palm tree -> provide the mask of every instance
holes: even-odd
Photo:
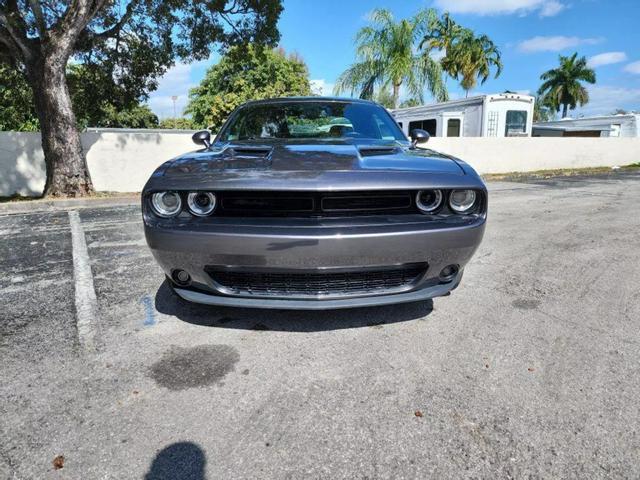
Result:
[[[487,35],[476,36],[471,29],[463,29],[459,35],[459,39],[452,44],[446,55],[442,60],[442,68],[453,77],[457,79],[461,77],[460,83],[468,96],[469,91],[476,87],[479,79],[482,85],[491,75],[491,70],[495,68],[494,78],[498,77],[501,73],[503,66],[499,49]]]
[[[581,106],[589,102],[589,95],[587,89],[579,82],[583,81],[592,84],[596,83],[596,75],[594,70],[588,67],[586,58],[583,56],[579,58],[577,52],[568,57],[560,55],[559,58],[560,67],[546,71],[540,77],[543,82],[538,91],[538,94],[545,97],[555,107],[555,111],[559,111],[562,105],[562,118],[567,117],[569,109],[575,109],[578,104]]]
[[[435,48],[440,49],[446,52],[458,37],[463,30],[464,29],[451,18],[448,12],[445,12],[440,19],[435,20],[428,32],[420,43],[420,48],[427,44],[429,48]]]
[[[398,107],[401,86],[405,85],[411,96],[423,101],[425,86],[438,101],[446,101],[448,97],[446,86],[442,79],[442,70],[440,64],[427,53],[416,48],[437,18],[435,11],[431,9],[422,11],[413,17],[396,22],[391,12],[385,9],[375,9],[370,15],[370,24],[359,31],[356,37],[356,53],[357,61],[341,74],[336,83],[335,90],[336,95],[347,90],[364,98],[372,98],[376,86],[383,88],[391,88],[394,108]]]
[[[436,19],[432,24],[430,28],[420,44],[420,48],[426,48],[430,51],[436,49],[445,53],[445,58],[450,51],[453,45],[459,40],[465,29],[454,21],[450,16],[448,12],[445,12],[440,19]],[[444,69],[446,73],[451,74]]]

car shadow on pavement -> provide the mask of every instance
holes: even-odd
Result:
[[[366,327],[378,327],[382,325],[420,319],[430,314],[433,309],[433,300],[419,302],[373,307],[318,311],[237,308],[210,306],[187,302],[174,293],[166,279],[155,294],[155,308],[160,313],[176,317],[181,320],[196,325],[223,328],[251,330],[267,330],[301,332],[307,332]]]
[[[147,480],[205,480],[205,473],[206,457],[204,451],[197,445],[191,442],[178,442],[170,445],[158,452],[152,463],[148,472],[143,479]]]

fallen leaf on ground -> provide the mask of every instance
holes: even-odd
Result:
[[[60,455],[59,455],[55,457],[53,461],[53,466],[55,470],[58,470],[63,468],[64,464],[64,460],[65,460],[64,456]]]

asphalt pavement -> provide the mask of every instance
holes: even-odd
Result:
[[[556,179],[524,183],[490,183],[490,214],[484,242],[466,270],[462,285],[450,296],[416,304],[327,312],[281,311],[205,307],[182,302],[169,290],[144,241],[139,205],[77,203],[41,211],[0,213],[0,366],[0,479],[237,479],[614,478],[640,478],[640,174],[621,174],[604,177]],[[78,287],[78,271],[89,276]]]

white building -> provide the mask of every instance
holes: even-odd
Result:
[[[442,137],[495,137],[518,136],[531,136],[534,104],[535,99],[531,96],[512,93],[485,95],[415,107],[395,109],[391,112],[405,134],[409,135],[411,130],[418,128],[425,130],[433,136]]]
[[[640,137],[640,114],[619,114],[615,115],[585,117],[576,119],[568,118],[556,121],[536,123],[533,127],[533,136],[572,137]]]

